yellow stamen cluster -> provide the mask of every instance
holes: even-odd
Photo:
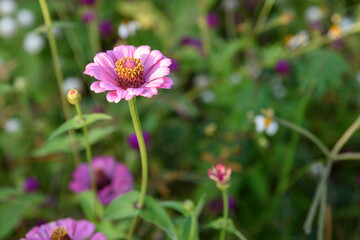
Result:
[[[131,88],[135,88],[140,86],[145,83],[144,78],[144,73],[143,75],[144,65],[142,65],[142,62],[139,58],[126,57],[119,60],[115,63],[116,67],[115,69],[118,73],[118,77],[117,82],[119,83],[120,87],[124,89]]]
[[[265,120],[265,126],[268,127],[272,121],[272,119],[268,117],[265,117],[264,122]]]
[[[51,236],[51,240],[71,240],[67,233],[67,232],[64,227],[60,227],[58,226],[53,229],[52,228]]]

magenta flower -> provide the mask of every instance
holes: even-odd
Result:
[[[290,73],[291,69],[291,66],[289,62],[285,60],[280,60],[276,63],[275,70],[275,71],[282,75],[286,75]]]
[[[212,28],[217,28],[219,25],[219,19],[216,13],[208,13],[206,17],[207,19],[207,24]]]
[[[29,177],[25,179],[24,184],[24,191],[27,192],[34,192],[38,190],[39,188],[39,183],[37,179],[33,177]]]
[[[81,0],[79,1],[81,5],[85,5],[90,6],[94,5],[96,1],[94,0]]]
[[[213,166],[212,168],[208,170],[208,174],[209,178],[213,180],[219,185],[226,185],[230,180],[230,176],[232,171],[231,167],[226,168],[225,166],[219,163],[217,166]]]
[[[113,25],[111,21],[109,20],[102,20],[99,25],[99,30],[102,36],[103,35],[108,36],[112,34],[113,32]]]
[[[214,199],[209,202],[208,207],[210,211],[216,214],[218,214],[222,212],[223,210],[223,199],[221,198],[219,199]],[[228,203],[229,211],[235,211],[237,203],[235,197],[231,195],[229,195],[228,198]]]
[[[83,240],[87,239],[92,240],[107,240],[106,236],[102,233],[95,233],[94,235],[95,226],[94,224],[85,220],[74,220],[70,218],[67,218],[56,221],[40,225],[33,228],[26,234],[25,238],[20,239],[23,240],[48,240],[52,239],[57,240]]]
[[[82,15],[82,21],[87,24],[88,23],[89,23],[95,19],[95,12],[92,10],[91,10],[84,12]]]
[[[139,146],[137,138],[135,133],[130,134],[127,138],[127,142],[130,147],[136,150],[139,150]],[[143,130],[143,135],[146,147],[147,145],[148,147],[148,145],[151,140],[151,136],[148,132],[144,131]]]
[[[92,159],[92,164],[94,171],[97,190],[97,194],[99,199],[102,204],[107,205],[114,199],[132,190],[133,188],[133,178],[131,173],[127,167],[123,164],[117,162],[113,157],[109,156],[99,156]],[[75,193],[79,193],[91,189],[91,183],[90,172],[88,164],[84,163],[78,166],[75,170],[72,175],[72,180],[69,184],[69,189]]]
[[[134,47],[134,46],[121,45],[109,51],[96,54],[94,58],[94,62],[87,65],[84,73],[93,77],[100,81],[92,82],[90,89],[97,93],[108,91],[107,98],[108,101],[117,103],[122,99],[129,100],[136,96],[143,96],[149,98],[157,94],[159,88],[170,89],[173,84],[172,80],[166,76],[170,74],[170,68],[171,60],[163,55],[160,51],[156,50],[151,51],[149,46]]]

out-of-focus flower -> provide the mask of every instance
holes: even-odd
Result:
[[[199,96],[201,100],[205,103],[209,103],[213,102],[216,98],[216,96],[214,92],[212,90],[208,89],[209,90],[205,90],[201,92]]]
[[[0,15],[10,15],[14,13],[17,7],[17,5],[16,1],[12,0],[0,0]]]
[[[302,47],[307,45],[309,41],[310,38],[308,32],[304,30],[299,32],[295,35],[291,36],[287,36],[287,40],[286,38],[285,41],[286,46],[289,50],[293,50],[299,47]]]
[[[199,88],[203,88],[209,85],[210,81],[210,79],[208,75],[204,74],[199,74],[194,77],[194,85]]]
[[[279,127],[277,122],[268,117],[266,117],[262,115],[257,115],[254,119],[256,131],[260,133],[261,132],[265,131],[267,135],[271,136],[275,134],[278,130]]]
[[[99,25],[100,34],[107,36],[111,35],[113,32],[113,25],[111,21],[109,20],[102,20]]]
[[[217,14],[215,13],[208,13],[206,17],[207,20],[207,24],[212,28],[217,28],[219,25],[219,19]]]
[[[210,201],[208,205],[210,212],[211,212],[215,214],[219,214],[223,212],[223,200],[221,199],[214,199]],[[236,207],[236,200],[234,196],[229,195],[228,198],[228,207],[230,212],[235,211]]]
[[[335,50],[339,50],[343,49],[344,45],[344,41],[340,38],[341,39],[337,39],[331,42],[331,47]]]
[[[57,221],[51,222],[37,226],[31,229],[22,240],[67,240],[83,240],[87,239],[92,240],[107,240],[106,236],[102,233],[94,233],[95,229],[95,225],[87,220],[74,220],[70,218],[65,218],[67,219],[62,219]]]
[[[345,17],[341,18],[339,25],[342,30],[344,33],[348,32],[352,29],[354,22],[352,18],[348,17]]]
[[[132,190],[133,188],[133,178],[131,173],[127,167],[124,164],[116,162],[116,160],[111,156],[99,156],[92,159],[92,166],[94,171],[97,190],[97,195],[99,199],[102,204],[107,205],[113,200],[118,197]],[[74,192],[77,193],[91,189],[91,183],[90,172],[88,164],[84,163],[78,166],[75,170],[72,175],[72,180],[69,184],[69,189]]]
[[[324,169],[323,163],[319,162],[316,162],[311,165],[309,169],[309,173],[313,176],[318,178],[319,177],[320,177]]]
[[[81,17],[83,22],[87,24],[94,20],[95,18],[95,12],[93,10],[89,10],[85,12],[84,12]]]
[[[175,72],[179,70],[179,64],[178,60],[177,60],[174,58],[172,58],[171,61],[172,62],[170,66],[169,65],[170,71]]]
[[[256,61],[251,61],[246,65],[248,66],[246,66],[248,70],[250,75],[255,79],[258,79],[260,76],[262,72],[262,69]]]
[[[12,118],[8,119],[5,123],[3,127],[5,132],[9,134],[12,134],[20,130],[21,126],[22,126],[21,121],[17,118]]]
[[[63,81],[62,86],[62,90],[64,95],[66,95],[69,90],[75,88],[73,89],[77,89],[81,94],[84,90],[83,83],[80,78],[72,76],[70,77],[68,77]]]
[[[29,177],[25,179],[24,184],[24,191],[27,192],[34,192],[38,190],[39,188],[39,183],[37,179],[33,177]]]
[[[294,10],[290,9],[288,9],[288,10],[281,14],[279,18],[279,21],[280,23],[286,25],[284,24],[289,24],[294,19],[295,15]]]
[[[231,10],[233,11],[238,5],[238,0],[222,0],[222,5],[225,10]],[[250,1],[246,1],[244,2],[248,2]]]
[[[174,82],[170,78],[165,76],[170,74],[171,59],[164,56],[160,51],[156,50],[151,51],[149,46],[134,47],[134,46],[121,45],[116,47],[112,50],[105,52],[98,53],[94,58],[94,62],[87,65],[84,73],[93,77],[100,81],[92,82],[90,89],[97,93],[108,91],[107,98],[108,101],[117,103],[122,99],[129,100],[136,96],[143,96],[149,98],[157,94],[159,88],[166,89],[170,89]]]
[[[31,10],[27,9],[21,9],[17,12],[16,17],[18,22],[21,27],[28,28],[32,27],[35,23],[36,18],[35,17],[34,13]]]
[[[81,0],[78,2],[82,5],[92,6],[95,5],[96,0]]]
[[[14,81],[13,85],[16,90],[20,92],[25,91],[27,88],[27,82],[26,78],[25,78],[21,76],[14,78]]]
[[[30,33],[24,38],[23,45],[24,49],[27,53],[32,54],[36,54],[42,51],[45,45],[45,43],[44,39],[40,34],[34,33]]]
[[[320,7],[316,6],[311,6],[307,8],[305,12],[305,19],[309,22],[317,22],[321,20],[324,16],[324,12]]]
[[[272,89],[275,96],[275,97],[280,98],[284,98],[287,94],[287,90],[285,86],[281,83],[277,83],[273,85]]]
[[[17,26],[16,21],[12,18],[7,16],[0,19],[0,36],[4,38],[10,38],[14,36],[16,34],[17,30]]]
[[[127,140],[127,145],[136,150],[139,150],[139,146],[137,138],[135,133],[132,133],[128,135]],[[146,147],[147,145],[147,148],[150,143],[151,139],[151,135],[147,131],[143,131],[143,135]]]
[[[282,75],[286,75],[290,73],[291,69],[291,67],[290,63],[286,60],[280,60],[276,63],[275,67],[275,71],[280,74]]]
[[[236,85],[242,82],[242,75],[240,73],[236,72],[231,75],[230,76],[230,80],[231,84]]]
[[[204,129],[204,132],[206,136],[213,136],[217,128],[217,124],[214,122],[207,124]]]
[[[183,37],[181,41],[181,45],[185,46],[189,46],[193,47],[197,49],[201,49],[202,47],[202,43],[200,39],[196,38],[188,37]]]
[[[343,33],[343,32],[340,26],[338,25],[332,25],[329,29],[327,34],[329,38],[335,40],[341,38],[341,37]]]
[[[231,167],[226,168],[225,166],[220,163],[208,170],[208,177],[213,180],[218,184],[216,185],[223,186],[228,185],[229,181],[230,183],[230,178],[232,170]]]
[[[124,22],[119,24],[118,29],[117,31],[120,38],[125,39],[126,39],[131,36],[135,35],[136,31],[140,29],[140,23],[134,20],[129,20],[131,21]]]

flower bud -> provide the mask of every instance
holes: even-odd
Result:
[[[67,94],[67,99],[69,103],[73,105],[78,104],[81,98],[81,96],[77,89],[70,89]]]
[[[187,199],[183,202],[183,206],[185,210],[191,213],[192,212],[194,208],[194,204],[192,200],[188,199]]]

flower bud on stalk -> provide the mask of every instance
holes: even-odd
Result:
[[[77,89],[70,89],[67,94],[67,99],[70,104],[75,105],[79,103],[81,98],[81,94],[79,93]]]

